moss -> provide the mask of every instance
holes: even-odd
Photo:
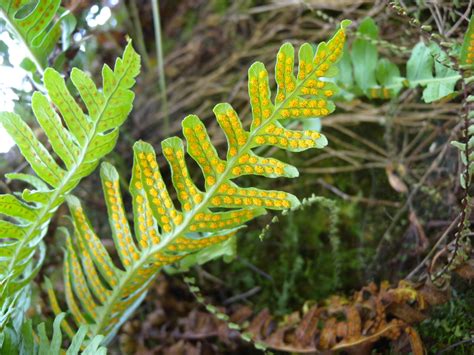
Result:
[[[472,341],[474,334],[473,326],[474,322],[474,290],[469,289],[459,290],[456,292],[453,288],[453,293],[451,301],[434,309],[430,318],[422,322],[418,327],[418,329],[427,349],[429,354],[435,354],[444,349],[446,354],[472,354],[474,350],[474,344]],[[461,343],[462,342],[471,339],[471,342]],[[451,345],[453,347],[448,349]]]

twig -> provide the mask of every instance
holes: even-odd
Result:
[[[140,53],[143,58],[146,69],[150,69],[150,61],[146,47],[141,23],[140,22],[136,0],[131,0],[129,7],[135,34],[135,41],[137,42],[137,46]]]
[[[234,303],[238,301],[244,300],[260,292],[261,288],[260,286],[257,286],[245,292],[231,297],[227,299],[223,302],[224,305],[228,305],[232,303]]]
[[[391,234],[393,230],[398,224],[399,219],[401,218],[411,204],[414,197],[436,166],[438,166],[444,157],[450,146],[449,142],[457,135],[457,132],[461,125],[459,125],[453,129],[450,136],[444,146],[442,150],[424,174],[417,185],[413,188],[408,197],[405,203],[402,207],[396,214],[393,219],[390,225],[385,232],[378,245],[376,251],[376,253],[369,269],[375,271],[375,266],[381,256],[382,248],[386,242],[391,243]]]
[[[470,343],[474,344],[474,337],[469,339],[468,339],[457,342],[443,349],[436,353],[436,355],[445,353],[448,351],[453,349],[458,346],[466,343]]]
[[[469,21],[469,19],[468,17],[471,12],[472,4],[472,0],[470,0],[467,8],[465,12],[460,18],[451,28],[451,29],[447,31],[446,36],[446,37],[450,37],[456,30],[464,20]]]
[[[237,259],[252,270],[261,276],[273,282],[273,280],[272,276],[265,272],[246,260],[241,258],[242,257],[237,256]]]
[[[378,205],[392,207],[400,207],[400,203],[396,202],[397,201],[379,200],[371,199],[363,197],[356,196],[352,196],[338,189],[334,186],[326,182],[322,179],[318,179],[317,182],[319,184],[344,200],[359,203],[364,203],[370,206]]]

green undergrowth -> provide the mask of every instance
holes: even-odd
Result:
[[[438,353],[460,355],[471,354],[474,352],[474,331],[473,327],[474,321],[474,291],[471,286],[464,281],[455,282],[455,286],[452,291],[452,298],[449,302],[435,308],[430,314],[430,318],[422,322],[418,327],[419,332],[426,344],[428,350],[428,354],[436,354]]]
[[[383,186],[384,172],[373,170],[372,178],[368,172],[327,176],[310,175],[302,180],[302,184],[295,185],[292,192],[299,196],[326,196],[324,201],[317,201],[311,205],[283,216],[278,214],[278,221],[270,224],[264,234],[262,232],[270,218],[241,232],[237,240],[237,259],[228,264],[221,260],[214,261],[204,266],[209,272],[225,281],[227,292],[225,297],[233,297],[258,287],[259,291],[251,297],[240,302],[250,301],[256,309],[269,308],[274,314],[281,315],[290,313],[299,308],[309,301],[320,301],[334,294],[347,295],[366,283],[367,268],[377,244],[377,237],[387,225],[375,222],[386,212],[386,208],[375,208],[352,201],[343,201],[316,184],[305,185],[305,180],[321,178],[348,193],[358,195],[361,189],[367,191],[366,197],[372,192],[383,193],[383,189],[377,189]],[[327,201],[334,203],[334,208],[329,207]]]

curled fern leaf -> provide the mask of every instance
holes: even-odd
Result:
[[[5,0],[0,2],[0,17],[4,18],[7,23],[9,30],[23,43],[30,53],[30,58],[35,64],[40,72],[43,72],[48,63],[48,57],[52,52],[61,35],[61,24],[64,18],[70,13],[60,8],[61,0],[40,0],[36,1],[26,0]]]
[[[182,140],[176,136],[162,141],[162,151],[171,168],[172,181],[180,207],[175,205],[161,175],[154,149],[144,141],[134,144],[134,161],[130,189],[133,201],[134,234],[127,220],[120,190],[118,172],[109,164],[103,163],[101,170],[102,183],[113,237],[121,265],[115,265],[91,226],[78,200],[72,197],[68,198],[76,236],[74,242],[68,239],[64,275],[66,301],[77,326],[88,322],[91,326],[90,335],[104,334],[108,340],[143,298],[152,280],[161,267],[174,263],[203,249],[229,240],[248,221],[265,213],[267,209],[282,210],[298,206],[299,200],[288,192],[241,187],[233,180],[244,175],[260,175],[272,178],[299,176],[296,168],[275,159],[259,156],[253,149],[270,144],[296,153],[311,148],[323,148],[327,143],[326,137],[315,131],[291,131],[279,124],[281,119],[296,118],[301,119],[326,116],[336,108],[330,97],[337,92],[337,86],[323,79],[337,75],[336,65],[342,54],[348,21],[343,21],[341,28],[329,42],[319,44],[316,51],[307,43],[299,49],[298,75],[294,76],[294,47],[289,44],[282,45],[277,57],[276,70],[277,94],[272,102],[267,72],[263,64],[258,62],[249,68],[249,93],[252,115],[250,130],[246,130],[234,109],[228,104],[218,104],[214,109],[217,120],[226,135],[228,144],[226,159],[222,159],[213,145],[202,121],[195,115],[186,116],[182,124],[187,153],[200,167],[204,176],[204,189],[200,189],[193,181],[187,168],[185,147]]]
[[[103,71],[104,90],[99,90],[89,76],[79,69],[73,69],[71,79],[84,101],[88,112],[84,113],[79,105],[67,89],[65,81],[58,72],[50,68],[45,71],[44,82],[49,98],[38,92],[33,95],[32,106],[35,116],[49,139],[54,152],[61,160],[61,165],[37,138],[31,129],[17,114],[5,112],[0,113],[0,121],[15,141],[23,155],[37,175],[37,177],[15,174],[9,175],[10,178],[17,178],[33,185],[34,189],[25,189],[20,197],[12,195],[0,195],[0,213],[14,220],[0,220],[0,247],[2,251],[0,262],[0,299],[3,309],[6,304],[14,303],[15,295],[36,275],[42,260],[43,252],[37,257],[38,246],[45,234],[51,217],[70,191],[75,188],[82,178],[88,175],[97,167],[99,160],[113,149],[119,134],[119,128],[127,117],[132,108],[134,94],[130,89],[134,84],[134,78],[138,75],[140,67],[140,58],[129,44],[125,50],[123,58],[117,60],[113,70],[105,64]]]

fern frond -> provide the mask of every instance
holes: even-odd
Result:
[[[17,39],[24,44],[30,55],[30,59],[34,62],[40,72],[43,73],[48,63],[48,57],[52,52],[61,35],[61,24],[63,20],[70,13],[60,8],[61,0],[39,0],[35,1],[27,0],[4,0],[0,2],[0,16],[6,21],[8,28]]]
[[[70,191],[76,187],[80,180],[91,173],[96,168],[100,159],[113,149],[119,134],[119,128],[127,117],[132,108],[134,94],[130,89],[134,84],[140,68],[140,59],[130,44],[126,48],[122,59],[117,59],[114,70],[105,65],[103,69],[103,90],[99,90],[89,76],[84,72],[75,68],[71,74],[71,80],[83,99],[88,111],[84,113],[67,88],[65,81],[58,72],[50,68],[45,71],[44,82],[49,98],[39,92],[35,92],[32,99],[32,108],[40,125],[49,139],[53,152],[62,160],[60,165],[28,126],[17,114],[5,112],[0,113],[0,121],[19,147],[22,154],[36,173],[37,177],[21,174],[10,174],[9,178],[17,178],[33,185],[33,190],[25,189],[20,197],[12,195],[0,195],[0,214],[10,217],[14,221],[0,220],[0,229],[2,257],[0,261],[0,300],[2,305],[13,302],[15,293],[22,289],[36,274],[41,264],[42,255],[36,262],[38,246],[46,232],[51,217]],[[67,126],[62,124],[63,119]]]
[[[45,323],[41,323],[37,328],[37,332],[34,332],[31,319],[24,322],[21,327],[21,333],[19,337],[11,328],[2,333],[3,338],[0,344],[0,350],[2,354],[14,355],[19,354],[37,355],[56,354],[76,355],[80,353],[84,355],[105,355],[107,351],[105,347],[101,346],[103,336],[99,335],[90,340],[87,339],[87,325],[81,326],[77,333],[73,334],[71,343],[67,350],[63,350],[62,345],[63,335],[61,331],[61,326],[66,315],[65,313],[61,313],[54,318],[53,329],[51,340],[47,336]]]
[[[307,43],[299,49],[299,74],[294,76],[294,50],[291,44],[282,45],[277,57],[276,70],[277,93],[274,102],[271,97],[267,71],[262,63],[254,63],[249,70],[249,95],[252,108],[252,123],[249,131],[245,130],[237,114],[229,104],[219,104],[213,109],[216,117],[227,138],[228,146],[226,159],[222,159],[213,145],[202,121],[195,115],[186,116],[182,124],[188,154],[200,167],[204,176],[205,185],[202,191],[193,181],[186,166],[186,154],[183,141],[176,136],[162,141],[162,151],[171,168],[172,181],[180,206],[175,205],[161,175],[154,149],[144,141],[134,144],[134,165],[129,189],[132,196],[134,217],[134,236],[128,222],[119,187],[119,177],[114,167],[106,163],[102,164],[101,177],[113,239],[121,263],[121,267],[116,266],[92,228],[78,200],[72,197],[67,198],[75,228],[75,243],[68,239],[64,276],[66,300],[76,325],[91,323],[91,336],[104,333],[107,341],[143,298],[151,282],[161,267],[171,264],[201,250],[228,240],[248,221],[265,213],[267,209],[282,210],[298,206],[299,200],[288,192],[241,187],[233,180],[247,174],[271,177],[295,177],[299,175],[296,168],[275,159],[262,157],[252,150],[258,147],[270,145],[297,152],[311,148],[323,148],[327,143],[326,137],[315,131],[292,131],[285,128],[278,121],[282,119],[319,117],[329,115],[336,107],[329,98],[337,92],[337,87],[323,78],[334,77],[337,73],[335,65],[342,55],[348,21],[343,21],[341,28],[329,42],[319,44],[316,51]]]

